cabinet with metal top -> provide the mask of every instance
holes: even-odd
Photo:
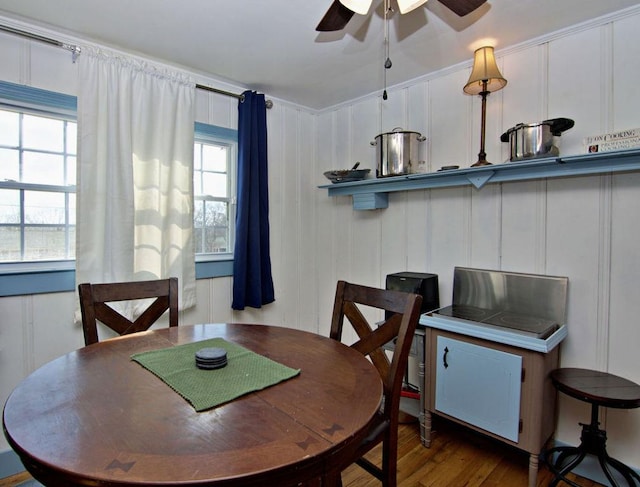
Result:
[[[529,453],[529,487],[535,487],[538,468],[538,455],[554,431],[556,396],[555,391],[548,377],[550,371],[558,366],[559,350],[557,346],[546,352],[528,349],[466,334],[432,327],[426,321],[425,340],[426,360],[425,365],[424,404],[425,409],[424,446],[431,446],[432,415],[438,415],[485,434]]]

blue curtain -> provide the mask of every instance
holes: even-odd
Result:
[[[239,105],[238,136],[238,155],[236,237],[234,254],[233,309],[242,310],[247,306],[258,308],[275,300],[269,246],[269,215],[268,192],[266,107],[264,95],[249,91],[245,91]]]

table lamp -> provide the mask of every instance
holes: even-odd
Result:
[[[481,118],[481,144],[480,151],[478,155],[478,161],[470,167],[474,167],[492,164],[486,160],[485,145],[486,115],[486,99],[489,93],[497,91],[505,87],[508,81],[501,74],[496,63],[493,47],[485,46],[476,50],[474,54],[474,62],[471,74],[469,79],[463,90],[466,94],[475,95],[480,95],[482,99]]]

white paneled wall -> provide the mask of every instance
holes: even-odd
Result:
[[[640,370],[636,348],[640,341],[638,283],[640,276],[640,255],[636,247],[640,236],[640,174],[620,174],[486,185],[481,191],[471,187],[410,191],[390,194],[387,210],[353,211],[351,197],[330,198],[316,186],[326,183],[322,171],[349,167],[358,161],[375,175],[375,149],[368,144],[380,133],[399,127],[420,132],[429,138],[421,149],[430,172],[450,163],[468,167],[478,158],[480,125],[480,99],[462,93],[470,71],[471,52],[468,64],[452,67],[404,86],[391,88],[386,102],[377,94],[318,113],[277,100],[268,114],[271,245],[276,302],[259,310],[231,311],[231,277],[197,281],[197,307],[181,313],[181,323],[224,321],[269,323],[328,334],[336,279],[346,279],[383,287],[386,274],[406,270],[438,273],[442,305],[451,301],[453,267],[458,265],[569,276],[569,337],[562,345],[562,365],[604,369],[640,382]],[[576,126],[562,136],[562,154],[581,153],[582,137],[612,130],[640,127],[640,8],[517,46],[497,46],[497,58],[509,85],[488,97],[486,148],[489,160],[499,164],[508,158],[508,148],[498,140],[501,133],[518,122],[534,122],[554,117],[574,118]],[[82,345],[82,333],[73,320],[75,293],[0,298],[0,402],[23,377],[44,362]],[[68,52],[0,33],[0,79],[75,94],[76,70]],[[610,453],[632,465],[640,468],[640,453],[635,446],[640,436],[640,410],[606,412],[602,419],[608,431]],[[235,99],[198,91],[197,120],[235,128],[237,112]],[[588,410],[572,399],[561,398],[557,439],[575,444],[580,436],[578,422],[588,420]],[[202,78],[197,82],[216,86],[215,81]],[[2,438],[0,450],[9,449]]]
[[[318,251],[319,290],[329,289],[336,279],[343,278],[383,287],[386,274],[406,270],[439,274],[441,304],[450,304],[454,265],[568,276],[570,280],[568,316],[569,337],[562,345],[562,365],[601,369],[640,382],[637,347],[640,342],[638,283],[640,276],[640,252],[636,249],[640,233],[640,175],[634,173],[495,184],[489,184],[480,190],[470,187],[390,193],[388,209],[363,212],[354,211],[349,197],[318,199],[318,229],[324,251]],[[583,153],[582,140],[585,136],[640,126],[640,9],[636,9],[517,46],[497,46],[498,61],[508,86],[488,97],[486,150],[488,159],[496,164],[508,160],[509,148],[498,139],[505,130],[518,123],[530,123],[557,117],[574,118],[576,126],[562,135],[561,154]],[[480,125],[480,98],[462,94],[470,69],[470,63],[433,74],[406,86],[389,89],[387,102],[377,95],[318,114],[318,185],[323,183],[322,170],[347,167],[357,158],[375,172],[375,153],[362,158],[372,137],[399,126],[428,136],[426,152],[430,172],[450,163],[466,167],[478,159]],[[634,446],[640,437],[640,410],[606,411],[601,419],[609,434],[609,452],[632,465],[640,467],[640,452]],[[557,440],[575,444],[580,437],[579,421],[589,421],[589,409],[575,400],[561,396]]]

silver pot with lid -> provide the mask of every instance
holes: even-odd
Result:
[[[511,128],[501,135],[501,141],[510,143],[510,161],[515,161],[540,157],[550,157],[559,155],[559,142],[557,139],[562,133],[574,126],[574,121],[567,118],[555,118],[536,123],[527,124],[521,123]]]
[[[382,177],[402,175],[417,172],[420,165],[424,165],[424,162],[419,161],[419,143],[425,141],[426,137],[415,131],[406,131],[399,127],[390,132],[379,134],[371,144],[376,147],[376,158],[377,162],[376,177]]]

